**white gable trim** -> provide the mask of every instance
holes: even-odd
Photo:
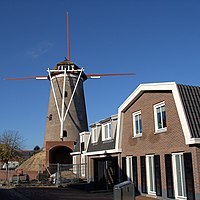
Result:
[[[145,91],[152,91],[167,90],[171,90],[175,101],[175,103],[180,120],[184,135],[186,144],[191,144],[200,143],[200,139],[195,138],[191,138],[191,134],[187,120],[183,106],[178,89],[177,84],[174,82],[166,82],[162,83],[154,83],[140,84],[134,91],[124,102],[118,109],[118,123],[116,141],[116,146],[115,144],[116,150],[120,148],[121,148],[121,139],[123,132],[122,134],[123,118],[123,113],[126,108],[131,105],[132,102],[137,98]]]

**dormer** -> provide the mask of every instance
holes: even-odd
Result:
[[[98,142],[99,137],[101,130],[101,124],[100,123],[97,123],[93,124],[89,127],[91,127],[91,143],[93,144],[97,144]]]

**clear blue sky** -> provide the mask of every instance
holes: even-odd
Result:
[[[59,62],[63,60],[66,55],[66,34],[65,13],[69,11],[71,42],[71,60],[79,66],[85,68],[85,73],[110,73],[135,72],[137,76],[104,78],[97,80],[86,80],[85,85],[85,94],[89,124],[117,113],[118,108],[140,83],[174,81],[185,84],[194,85],[199,85],[200,59],[200,0],[194,0],[34,0],[30,1],[24,0],[0,0],[0,82],[1,96],[0,101],[1,111],[0,132],[7,130],[16,130],[26,139],[25,148],[32,149],[36,145],[43,146],[50,85],[48,81],[38,81],[34,80],[24,81],[4,81],[4,77],[20,77],[32,75],[46,75],[46,69],[54,67]]]

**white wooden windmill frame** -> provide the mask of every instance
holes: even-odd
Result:
[[[68,69],[67,69],[63,67],[60,67],[64,69],[56,70],[51,70],[48,68],[47,70],[49,77],[53,94],[53,95],[55,102],[56,107],[60,122],[60,139],[63,140],[63,137],[64,123],[69,112],[70,107],[77,88],[79,82],[81,78],[82,73],[84,70],[83,68],[79,69],[70,69],[70,66],[68,66]],[[79,72],[79,74],[74,88],[70,99],[67,108],[65,112],[65,98],[66,80],[67,72],[70,72],[70,76],[72,75],[71,72]],[[62,102],[61,107],[61,111],[59,110],[58,101],[56,95],[54,86],[53,81],[54,78],[62,78],[62,77],[64,78],[63,83],[62,90],[62,94],[61,98]],[[52,72],[58,73],[58,75],[54,76],[51,75]]]

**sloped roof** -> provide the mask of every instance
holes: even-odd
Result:
[[[46,151],[44,150],[41,151],[32,156],[21,164],[17,169],[24,169],[22,170],[27,172],[30,171],[38,171],[39,163],[40,165],[40,169],[43,171],[47,169],[45,168],[46,162]]]
[[[179,84],[177,84],[179,92],[183,105],[187,119],[191,132],[191,136],[194,138],[200,138],[200,87],[196,86],[191,86]]]
[[[107,141],[103,141],[102,138],[102,129],[100,129],[98,140],[97,142],[93,144],[90,137],[90,140],[88,148],[88,152],[93,152],[105,150],[111,150],[115,149],[116,136],[117,130],[117,115],[112,115],[111,117],[104,119],[90,125],[91,128],[96,126],[97,125],[101,125],[107,122],[116,121],[116,123],[112,123],[112,127],[114,136],[113,139]]]

